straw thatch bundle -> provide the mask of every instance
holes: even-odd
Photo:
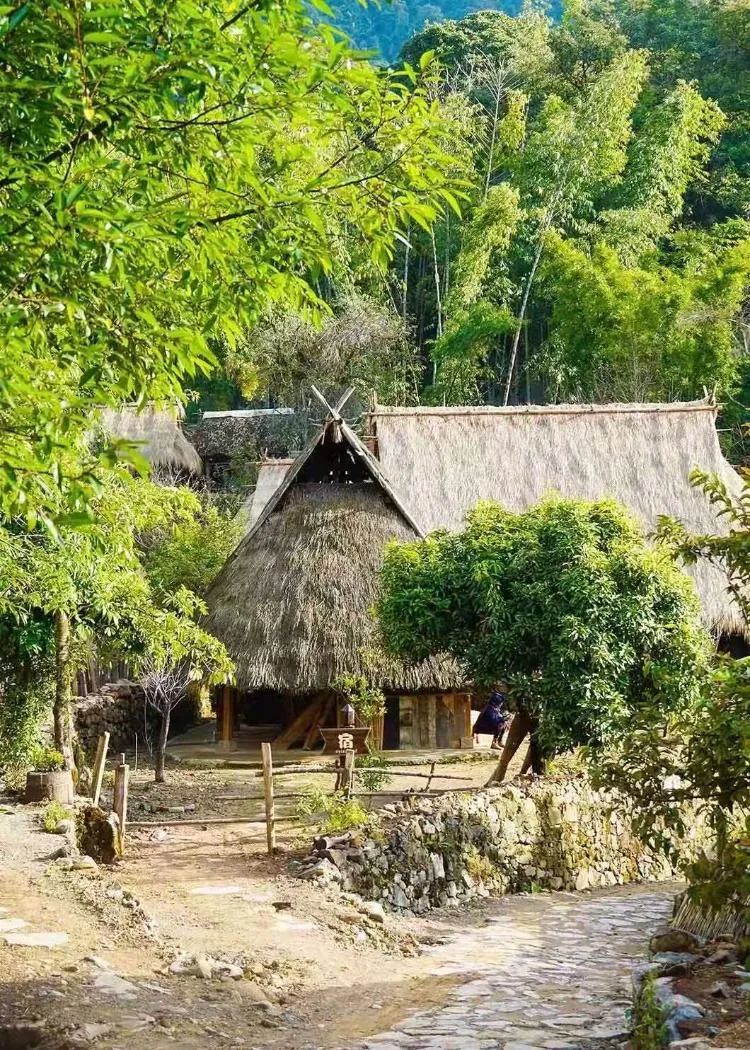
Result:
[[[716,407],[706,401],[668,404],[524,406],[518,407],[376,408],[371,417],[381,467],[419,525],[426,530],[461,527],[465,514],[481,499],[493,499],[513,510],[523,510],[554,490],[564,496],[591,499],[611,497],[626,505],[650,530],[662,514],[680,519],[692,533],[713,533],[727,529],[702,494],[691,487],[688,476],[695,466],[717,473],[732,491],[739,491],[742,481],[722,456],[715,427]],[[721,571],[702,561],[693,570],[706,622],[716,633],[746,634],[745,624],[726,591],[726,578]]]
[[[383,547],[391,539],[414,538],[415,533],[376,482],[364,481],[354,484],[299,483],[291,486],[267,519],[243,539],[208,592],[206,628],[224,642],[236,664],[237,686],[251,690],[266,689],[284,693],[308,693],[326,689],[339,674],[365,674],[373,685],[406,693],[447,689],[462,685],[457,669],[449,660],[432,660],[416,667],[403,667],[376,649],[376,626],[369,611],[375,600]]]
[[[120,410],[104,409],[101,415],[101,427],[112,437],[138,444],[138,449],[155,470],[168,470],[193,474],[201,474],[202,466],[199,454],[184,434],[180,425],[181,413],[176,409],[172,411],[148,406],[139,411],[133,406],[123,406]]]

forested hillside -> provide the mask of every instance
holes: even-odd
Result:
[[[511,14],[517,14],[523,5],[519,0],[395,0],[378,4],[372,3],[364,5],[356,0],[332,0],[330,7],[333,12],[333,21],[346,32],[357,46],[373,50],[385,61],[392,62],[396,60],[404,43],[427,24],[459,19],[481,10],[496,10]],[[550,9],[559,12],[559,0],[555,0]]]

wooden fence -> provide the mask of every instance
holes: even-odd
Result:
[[[263,794],[221,794],[212,796],[212,801],[222,803],[253,801],[264,801],[264,816],[257,819],[229,816],[163,820],[127,820],[129,768],[123,754],[115,769],[115,783],[113,795],[113,809],[117,813],[124,845],[126,827],[153,827],[203,825],[238,823],[266,826],[267,853],[272,854],[276,848],[276,826],[281,821],[299,819],[295,817],[277,815],[275,803],[280,800],[299,800],[307,796],[302,792],[287,791],[275,792],[274,785],[275,778],[301,775],[326,774],[335,778],[331,796],[338,795],[345,799],[378,797],[383,798],[419,795],[428,796],[444,794],[450,791],[474,790],[470,787],[433,788],[433,780],[470,783],[472,778],[438,771],[436,761],[431,761],[428,772],[411,770],[396,763],[385,763],[375,768],[389,777],[395,776],[426,781],[423,788],[405,790],[385,789],[363,790],[358,784],[358,776],[374,767],[357,768],[355,751],[346,751],[336,756],[335,761],[318,764],[274,767],[271,743],[263,743],[261,747],[262,769],[248,771],[249,775],[262,780]],[[99,741],[92,779],[92,798],[95,805],[99,803],[104,767],[106,760],[109,734],[104,734]]]

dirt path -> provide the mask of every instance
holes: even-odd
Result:
[[[0,1041],[3,1050],[35,1046],[52,1050],[92,1044],[110,1050],[124,1050],[135,1032],[140,1050],[155,1050],[170,1044],[189,1049],[210,1045],[242,1047],[329,1047],[342,1038],[360,1039],[398,1021],[411,1009],[423,976],[415,933],[430,939],[432,924],[394,924],[364,933],[364,921],[354,904],[286,878],[284,859],[268,860],[240,825],[204,830],[194,826],[172,830],[162,843],[132,835],[126,862],[114,872],[61,872],[49,864],[61,838],[41,832],[34,807],[8,806],[0,815]],[[170,974],[169,963],[186,952],[241,965],[252,979],[236,980]],[[15,934],[54,934],[62,943],[51,946],[4,943]],[[437,1005],[455,982],[443,977],[418,993]]]
[[[510,985],[519,1012],[534,1014],[535,981],[566,982],[587,951],[594,962],[613,957],[619,975],[629,952],[641,950],[652,915],[665,909],[670,891],[630,890],[602,898],[553,896],[508,899],[425,919],[390,919],[383,925],[364,919],[355,900],[288,878],[286,865],[301,830],[286,824],[282,856],[265,856],[263,828],[245,823],[130,830],[126,860],[112,871],[64,872],[50,866],[50,855],[60,846],[61,838],[42,833],[34,807],[11,806],[0,809],[0,1046],[5,1050],[32,1046],[55,1050],[91,1045],[109,1050],[127,1050],[136,1034],[139,1049],[216,1046],[305,1050],[361,1046],[368,1040],[386,1050],[447,1046],[442,1028],[461,1019],[469,1048],[499,1047],[498,1029],[475,1030],[471,1017],[487,1017],[485,999],[507,1004]],[[155,790],[136,780],[133,801],[149,798],[153,813],[178,803],[205,807],[215,786],[198,774]],[[177,957],[205,956],[242,967],[245,979],[176,975],[168,968]],[[55,947],[7,945],[3,939],[14,932],[61,934]],[[607,918],[610,905],[634,923],[634,938],[623,951]],[[518,996],[518,964],[528,956],[529,999]],[[548,1017],[538,1016],[537,1030],[547,1032]],[[588,919],[593,919],[595,939],[589,946]],[[580,926],[581,943],[570,940]]]

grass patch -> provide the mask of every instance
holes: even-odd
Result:
[[[327,794],[319,790],[312,789],[306,792],[296,805],[296,812],[301,819],[314,817],[322,834],[347,831],[366,822],[372,817],[355,798],[348,800],[340,796]]]
[[[73,812],[58,801],[50,801],[41,814],[41,821],[43,829],[49,833],[54,833],[61,821],[74,818]]]
[[[654,972],[646,974],[636,1000],[632,1015],[633,1027],[630,1044],[633,1050],[659,1050],[666,1045],[667,1033],[664,1008],[657,998]]]

